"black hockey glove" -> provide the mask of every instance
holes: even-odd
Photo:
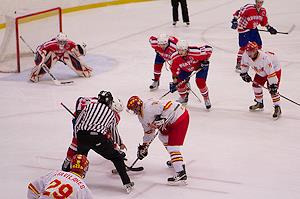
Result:
[[[207,60],[205,60],[201,62],[200,65],[199,69],[204,70],[208,68],[209,67],[209,63],[211,63]]]
[[[138,148],[137,155],[138,159],[142,160],[142,159],[148,155],[148,145],[144,144],[143,145],[139,145]]]
[[[157,127],[155,128],[160,128],[164,126],[165,124],[166,118],[162,118],[161,115],[156,115],[154,120],[152,124],[155,126]]]
[[[241,73],[240,75],[242,79],[246,82],[251,82],[252,80],[248,73],[247,72],[245,73]]]
[[[277,30],[271,26],[267,26],[267,30],[271,33],[269,34],[275,35],[273,34],[277,34]]]
[[[169,85],[169,90],[172,94],[173,93],[177,90],[177,84],[172,82],[170,82]]]
[[[276,94],[278,89],[278,85],[276,84],[273,84],[269,85],[269,86],[268,90],[269,88],[269,92],[271,95],[275,95]]]
[[[238,23],[237,18],[233,18],[231,22],[232,23],[231,28],[233,29],[237,29],[238,25]]]

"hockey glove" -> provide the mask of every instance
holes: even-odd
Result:
[[[177,84],[172,82],[170,82],[169,85],[169,90],[172,94],[173,93],[177,90]]]
[[[198,67],[202,70],[204,70],[208,68],[209,67],[209,63],[211,63],[207,60],[205,60],[200,63],[200,67]]]
[[[138,148],[137,155],[138,159],[142,160],[142,159],[148,155],[148,145],[146,144],[142,144],[144,145],[139,145]]]
[[[277,34],[277,30],[271,26],[267,26],[267,30],[271,33],[269,34],[275,35],[273,34]]]
[[[238,25],[238,23],[237,18],[233,18],[231,22],[232,23],[231,28],[233,29],[237,29]]]
[[[278,89],[278,85],[276,84],[272,84],[270,85],[269,86],[269,92],[271,95],[275,95],[276,94]]]
[[[248,73],[247,72],[245,73],[241,73],[240,75],[242,79],[246,82],[251,82],[252,80]]]
[[[156,115],[154,121],[152,123],[153,126],[158,129],[164,126],[166,119],[161,117],[161,115]]]

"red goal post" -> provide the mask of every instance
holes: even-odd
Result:
[[[31,68],[34,66],[33,55],[30,49],[19,39],[21,35],[31,47],[34,51],[38,46],[56,36],[60,32],[62,32],[62,9],[59,7],[26,14],[19,16],[5,16],[6,20],[6,26],[2,42],[0,46],[0,72],[19,72],[24,69]]]

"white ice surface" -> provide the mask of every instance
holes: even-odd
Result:
[[[1,137],[0,141],[1,163],[0,193],[2,198],[26,198],[27,183],[53,169],[60,169],[72,136],[71,116],[60,105],[61,101],[73,110],[75,101],[80,96],[96,96],[100,90],[109,90],[125,103],[131,95],[138,95],[144,98],[159,97],[168,91],[168,83],[170,79],[170,72],[163,70],[160,89],[150,93],[148,88],[151,83],[154,53],[148,42],[148,37],[162,33],[167,33],[190,41],[194,44],[208,44],[214,47],[207,84],[209,88],[212,105],[212,111],[206,111],[203,103],[199,103],[192,94],[187,107],[191,116],[190,125],[183,149],[184,158],[187,164],[188,185],[183,187],[171,187],[166,185],[166,179],[174,173],[164,165],[169,157],[158,139],[151,145],[148,157],[138,162],[136,166],[144,166],[145,170],[140,173],[129,173],[130,177],[136,183],[135,189],[129,196],[123,192],[119,177],[111,174],[112,164],[92,152],[88,155],[92,164],[85,180],[96,198],[137,198],[148,199],[152,198],[227,199],[296,199],[300,197],[300,107],[282,99],[282,117],[276,121],[271,120],[273,109],[269,94],[265,91],[265,108],[264,112],[250,113],[247,107],[253,103],[253,93],[250,85],[243,82],[234,70],[237,46],[237,33],[230,29],[231,16],[234,10],[251,1],[225,0],[188,0],[190,14],[191,26],[187,28],[180,22],[176,28],[171,26],[171,8],[170,1],[166,0],[100,8],[63,15],[64,32],[72,39],[86,42],[88,46],[88,54],[84,60],[96,70],[94,76],[89,79],[78,78],[71,70],[61,65],[55,66],[53,73],[60,79],[72,79],[76,83],[72,86],[55,86],[48,77],[35,85],[27,81],[30,70],[26,70],[19,74],[0,74],[0,117]],[[286,31],[295,23],[297,28],[289,35],[272,35],[261,31],[265,49],[276,52],[282,64],[282,81],[280,87],[281,94],[299,103],[300,99],[300,90],[299,79],[300,71],[299,0],[279,1],[265,1],[271,24],[280,31]],[[119,129],[128,148],[127,156],[129,165],[135,160],[137,147],[142,137],[142,129],[136,117],[123,112]],[[193,80],[192,85],[194,91],[202,98]],[[166,99],[177,99],[177,94],[169,94]]]

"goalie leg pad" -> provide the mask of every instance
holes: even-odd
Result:
[[[30,77],[30,81],[34,82],[34,83],[38,82],[43,75],[45,75],[46,71],[45,72],[43,68],[42,70],[42,65],[45,64],[50,70],[55,63],[56,63],[55,59],[55,55],[53,54],[48,54],[50,55],[46,57],[44,62],[43,62],[38,65],[37,65],[32,69]]]
[[[91,77],[92,72],[92,68],[82,63],[82,61],[77,57],[71,54],[67,53],[66,53],[63,58],[63,61],[76,73],[80,76],[83,77]]]

